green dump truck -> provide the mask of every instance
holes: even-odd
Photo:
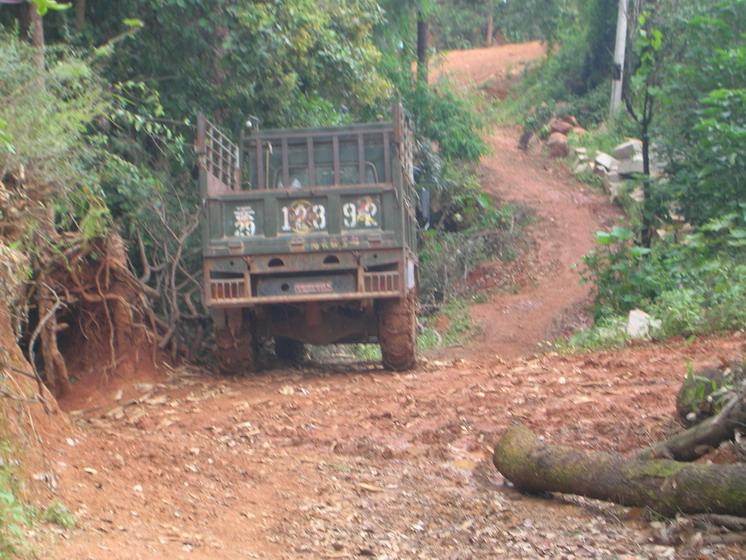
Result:
[[[249,121],[237,145],[203,116],[199,116],[197,144],[200,189],[204,207],[203,240],[204,300],[212,316],[215,330],[218,363],[225,372],[247,372],[255,368],[257,340],[274,338],[277,355],[289,359],[301,354],[304,343],[317,345],[368,342],[379,342],[385,367],[403,371],[415,366],[417,255],[417,195],[413,178],[412,133],[400,106],[396,106],[390,122],[312,129],[261,130]]]

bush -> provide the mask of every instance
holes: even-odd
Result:
[[[705,298],[700,292],[691,288],[664,291],[650,308],[653,315],[661,321],[660,326],[655,332],[656,336],[668,337],[678,335],[687,336],[697,334],[705,330]]]
[[[633,241],[634,233],[627,229],[616,227],[609,232],[597,232],[597,242],[600,247],[584,258],[586,268],[583,274],[584,280],[593,284],[596,291],[594,313],[596,319],[625,314],[635,308],[645,306],[657,298],[661,291],[675,283],[675,278],[666,284],[660,284],[657,272],[661,268],[658,263],[658,255],[651,256],[651,251],[635,245]]]
[[[635,246],[632,231],[620,228],[598,234],[599,248],[585,258],[586,267],[585,278],[595,284],[595,318],[600,323],[612,317],[624,316],[633,308],[643,309],[661,321],[661,327],[654,335],[665,337],[679,335],[685,336],[746,328],[746,255],[742,249],[746,240],[746,207],[742,215],[732,215],[723,219],[710,222],[680,242],[672,235],[653,244],[651,249]]]
[[[568,339],[557,344],[559,350],[568,352],[587,351],[594,351],[603,349],[623,347],[630,339],[626,331],[626,327],[627,321],[625,317],[609,317],[601,320],[590,328],[577,332]]]
[[[506,261],[513,259],[521,244],[521,235],[523,227],[531,218],[523,209],[507,205],[495,209],[489,202],[480,221],[472,222],[471,227],[462,231],[429,230],[422,233],[420,252],[420,300],[426,309],[435,309],[455,296],[465,295],[469,292],[468,275],[482,262],[496,258]]]
[[[456,92],[447,81],[442,80],[434,87],[419,85],[410,93],[405,94],[406,105],[412,112],[416,125],[418,134],[436,143],[440,155],[447,160],[476,161],[488,151],[482,136],[488,122],[479,109],[482,100],[474,94],[468,95]]]
[[[671,63],[667,65],[657,94],[661,107],[654,123],[656,140],[670,162],[669,171],[671,178],[667,188],[674,200],[676,208],[692,223],[698,225],[740,210],[738,204],[746,200],[746,68],[746,0],[731,0],[703,3],[689,0],[675,10],[675,15],[664,37],[673,52]]]

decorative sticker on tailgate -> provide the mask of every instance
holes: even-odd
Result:
[[[327,226],[326,215],[326,208],[320,204],[315,204],[306,200],[296,200],[289,204],[281,207],[281,232],[286,233],[306,234],[316,231],[321,231],[325,230]]]
[[[365,196],[343,203],[342,210],[344,221],[344,226],[349,229],[370,228],[375,228],[379,227],[378,214],[379,216],[379,203],[377,199],[371,196]]]
[[[234,213],[235,223],[234,221],[235,228],[234,237],[253,237],[256,233],[256,225],[255,220],[256,214],[254,209],[250,206],[242,206],[235,208]]]

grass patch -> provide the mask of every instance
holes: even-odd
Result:
[[[365,361],[372,361],[370,362],[380,361],[382,357],[380,346],[376,344],[354,344],[349,347],[356,360]]]
[[[600,321],[590,328],[581,330],[567,338],[557,341],[554,345],[556,350],[562,353],[588,352],[623,347],[631,340],[626,331],[627,320],[622,317],[613,317]]]
[[[74,514],[70,511],[66,505],[58,501],[54,501],[39,516],[41,521],[58,526],[64,529],[70,529],[75,528],[77,521]]]
[[[442,347],[460,346],[478,334],[479,330],[472,320],[470,313],[470,302],[465,298],[458,298],[450,301],[436,313],[424,319],[424,328],[418,337],[418,349],[422,351]]]

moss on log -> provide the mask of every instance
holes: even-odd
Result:
[[[505,433],[495,447],[493,462],[502,475],[521,490],[533,492],[554,492],[580,495],[634,507],[647,507],[665,516],[673,516],[679,513],[707,513],[746,516],[746,465],[706,465],[683,463],[670,460],[645,460],[637,458],[626,458],[619,454],[583,451],[563,446],[546,444],[524,426],[514,426]]]

